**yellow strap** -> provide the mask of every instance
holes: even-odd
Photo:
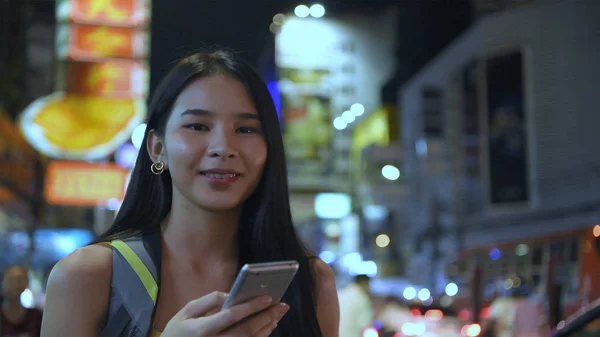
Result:
[[[126,243],[121,240],[111,240],[111,245],[119,251],[123,256],[138,276],[148,293],[153,302],[156,303],[158,288],[156,281],[148,269],[142,261],[138,256]]]

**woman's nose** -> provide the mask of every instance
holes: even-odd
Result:
[[[215,132],[211,140],[211,143],[207,151],[209,157],[214,158],[233,158],[238,156],[238,152],[235,148],[235,141],[231,138],[234,136],[229,135],[225,132]]]

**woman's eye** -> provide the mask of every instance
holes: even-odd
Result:
[[[210,129],[206,126],[207,125],[202,124],[192,124],[185,126],[188,128],[195,131],[206,131]]]
[[[242,127],[237,130],[240,133],[256,133],[259,131],[253,128],[246,127]]]

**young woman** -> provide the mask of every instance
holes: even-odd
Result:
[[[157,88],[150,105],[145,140],[146,149],[140,151],[123,204],[110,230],[94,244],[80,249],[58,263],[49,277],[42,337],[144,336],[179,337],[338,337],[339,309],[333,272],[326,264],[309,254],[296,235],[290,213],[285,156],[277,115],[271,97],[259,75],[248,65],[230,52],[219,50],[208,53],[197,53],[180,61]],[[247,263],[296,260],[301,266],[282,303],[270,303],[268,298],[258,298],[220,312],[220,307],[241,266]]]

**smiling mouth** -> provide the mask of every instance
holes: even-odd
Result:
[[[235,178],[240,176],[240,174],[234,173],[228,174],[210,173],[201,173],[201,175],[211,178],[216,179],[228,179]]]

